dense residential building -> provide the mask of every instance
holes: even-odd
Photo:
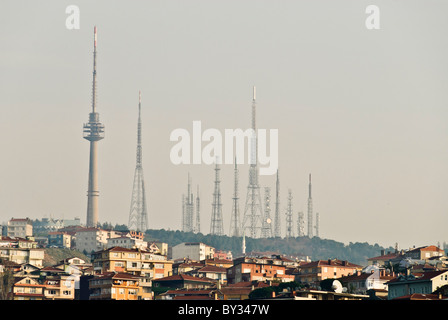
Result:
[[[215,254],[215,248],[214,248],[203,243],[197,242],[188,242],[186,243],[182,243],[172,247],[171,252],[170,259],[174,260],[186,258],[196,261],[201,261],[206,259],[210,259],[214,258]]]
[[[420,276],[416,276],[409,273],[404,275],[400,275],[396,278],[388,282],[387,281],[388,289],[388,298],[389,300],[397,298],[414,294],[431,294],[439,288],[448,285],[448,273],[447,269],[442,271],[436,271],[426,272]]]
[[[89,280],[90,300],[141,300],[152,299],[152,292],[145,290],[140,285],[141,277],[126,273],[118,272],[110,272],[96,275]]]
[[[73,300],[75,296],[74,280],[68,275],[58,275],[60,276],[43,277],[36,278],[28,276],[17,279],[13,286],[13,300]]]
[[[222,295],[219,290],[212,288],[214,289],[185,289],[169,290],[159,296],[159,300],[221,300],[218,298]]]
[[[2,237],[0,241],[0,258],[4,258],[9,260],[18,264],[23,264],[28,263],[41,268],[43,262],[44,256],[44,250],[36,247],[36,242],[24,239],[16,238]]]
[[[293,292],[291,296],[293,300],[369,300],[369,295],[357,294],[348,293],[340,292],[327,291],[315,290],[299,290]]]
[[[227,283],[227,268],[220,267],[208,265],[195,271],[195,273],[198,277],[212,279],[217,281],[223,284]]]
[[[132,249],[117,247],[111,248],[95,252],[92,256],[93,262],[93,267],[96,273],[107,273],[112,271],[131,274],[141,276],[149,281],[153,279],[163,278],[171,274],[173,262],[169,260],[164,256],[152,253],[148,251],[137,249]]]
[[[53,231],[55,232],[49,232],[47,237],[48,239],[47,243],[48,247],[67,248],[71,248],[72,244],[72,236],[69,234],[65,232]]]
[[[415,248],[410,249],[406,252],[404,254],[404,258],[408,258],[416,260],[428,260],[434,257],[440,257],[444,256],[444,250],[437,247],[438,246],[431,245],[430,246],[426,246]]]
[[[205,263],[201,261],[201,262],[194,261],[187,259],[183,259],[180,261],[174,261],[172,268],[172,273],[173,275],[190,273],[198,270],[204,267]]]
[[[294,276],[287,273],[286,270],[287,268],[282,259],[263,257],[241,257],[234,260],[234,265],[227,269],[227,279],[228,283],[232,284],[240,282],[261,281],[263,282],[268,281],[274,281],[287,282],[294,281]]]
[[[76,231],[76,235],[75,246],[78,251],[85,252],[90,255],[93,252],[105,249],[107,247],[108,239],[120,237],[122,233],[118,232],[109,230],[104,230],[100,228],[90,227],[92,228],[83,228]]]
[[[178,288],[179,289],[206,289],[216,287],[217,281],[212,279],[196,277],[184,274],[179,274],[153,280],[153,285],[155,288],[164,287],[174,289]]]
[[[16,237],[21,238],[32,237],[33,235],[33,228],[32,221],[28,218],[20,219],[16,218],[12,218],[12,219],[8,221],[7,230],[7,236],[10,237]]]
[[[36,279],[29,277],[25,277],[23,278],[19,278],[14,284],[12,289],[13,295],[13,300],[44,300],[45,298],[44,292],[45,288],[44,284],[39,283],[38,279]]]
[[[269,287],[269,284],[264,282],[254,281],[248,282],[240,282],[232,284],[228,284],[220,288],[220,293],[219,300],[244,300],[249,299],[249,295],[253,290],[261,288]]]
[[[205,265],[215,266],[223,268],[228,268],[232,266],[233,266],[233,260],[221,259],[213,258],[215,259],[207,259],[204,261]]]
[[[387,252],[386,254],[385,250],[382,250],[380,255],[375,257],[368,258],[367,261],[368,265],[372,265],[380,267],[383,267],[387,265],[389,261],[395,259],[400,256],[400,252]]]
[[[329,279],[336,279],[345,276],[352,275],[357,273],[357,271],[362,271],[363,267],[346,261],[342,261],[337,259],[329,259],[327,260],[320,260],[314,261],[307,263],[302,264],[298,269],[299,272],[296,275],[296,281],[299,282],[306,283],[313,286],[318,286],[322,280]]]
[[[386,273],[386,270],[383,269],[370,272],[362,272],[358,271],[352,275],[344,276],[338,279],[342,284],[350,293],[363,294],[367,294],[369,290],[387,290],[388,288],[386,282],[390,281],[396,277],[396,275],[392,273]]]

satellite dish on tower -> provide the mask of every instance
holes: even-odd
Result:
[[[270,218],[267,218],[266,221],[269,225],[272,221]]]
[[[340,281],[336,280],[335,279],[332,283],[332,284],[331,288],[333,289],[335,293],[342,293],[343,291],[343,287]]]

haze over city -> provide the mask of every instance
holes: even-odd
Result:
[[[99,221],[120,225],[128,222],[135,165],[139,90],[142,94],[142,141],[149,229],[181,229],[181,195],[186,192],[188,173],[192,178],[194,191],[199,184],[201,199],[201,233],[209,233],[215,167],[208,165],[174,165],[170,160],[170,133],[177,128],[192,130],[193,121],[200,120],[204,129],[250,128],[252,87],[257,86],[257,127],[278,130],[281,204],[283,216],[286,209],[288,189],[292,189],[294,212],[306,212],[309,173],[313,178],[313,212],[320,212],[320,237],[343,242],[366,242],[402,248],[446,242],[446,227],[448,220],[448,107],[448,41],[445,35],[448,25],[445,15],[448,4],[435,1],[406,1],[406,12],[401,1],[374,1],[381,11],[381,29],[372,31],[365,27],[367,1],[190,1],[87,1],[3,2],[0,6],[0,147],[2,151],[0,170],[0,223],[14,217],[44,218],[86,218],[89,145],[82,137],[82,127],[91,109],[93,27],[98,27],[98,92],[97,109],[107,132],[98,147]],[[233,186],[233,164],[221,166],[224,229],[229,233]],[[66,7],[73,4],[80,8],[80,29],[70,30],[66,26]],[[248,178],[248,165],[240,165],[240,209],[244,208]],[[275,176],[260,176],[260,186],[275,187]]]

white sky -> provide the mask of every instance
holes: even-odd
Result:
[[[0,199],[0,222],[16,217],[86,218],[89,144],[82,137],[82,124],[88,121],[91,104],[93,25],[98,26],[98,110],[107,135],[99,144],[100,221],[127,225],[135,164],[138,91],[142,90],[143,156],[150,228],[181,229],[181,196],[185,191],[189,171],[195,188],[199,183],[202,203],[201,232],[209,233],[214,173],[212,165],[172,165],[168,154],[174,143],[169,141],[171,131],[178,128],[192,129],[192,121],[201,120],[203,129],[249,128],[252,86],[257,85],[257,120],[259,128],[278,129],[282,208],[284,214],[288,188],[292,189],[295,213],[306,210],[308,174],[312,172],[314,212],[320,212],[320,236],[345,243],[359,241],[403,248],[447,242],[448,204],[448,74],[447,1],[285,1],[17,1],[7,0],[0,3]],[[229,233],[233,180],[233,165],[225,165],[221,171],[225,233]],[[381,30],[367,30],[365,9],[370,3],[380,7]],[[65,25],[67,5],[77,5],[80,9],[80,30],[68,30]],[[240,166],[240,207],[243,212],[248,176],[248,166]],[[260,177],[261,186],[275,187],[275,176]]]

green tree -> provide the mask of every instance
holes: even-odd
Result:
[[[4,271],[0,273],[0,300],[12,300],[12,288],[14,283],[14,279],[13,272],[9,269],[7,267]]]

